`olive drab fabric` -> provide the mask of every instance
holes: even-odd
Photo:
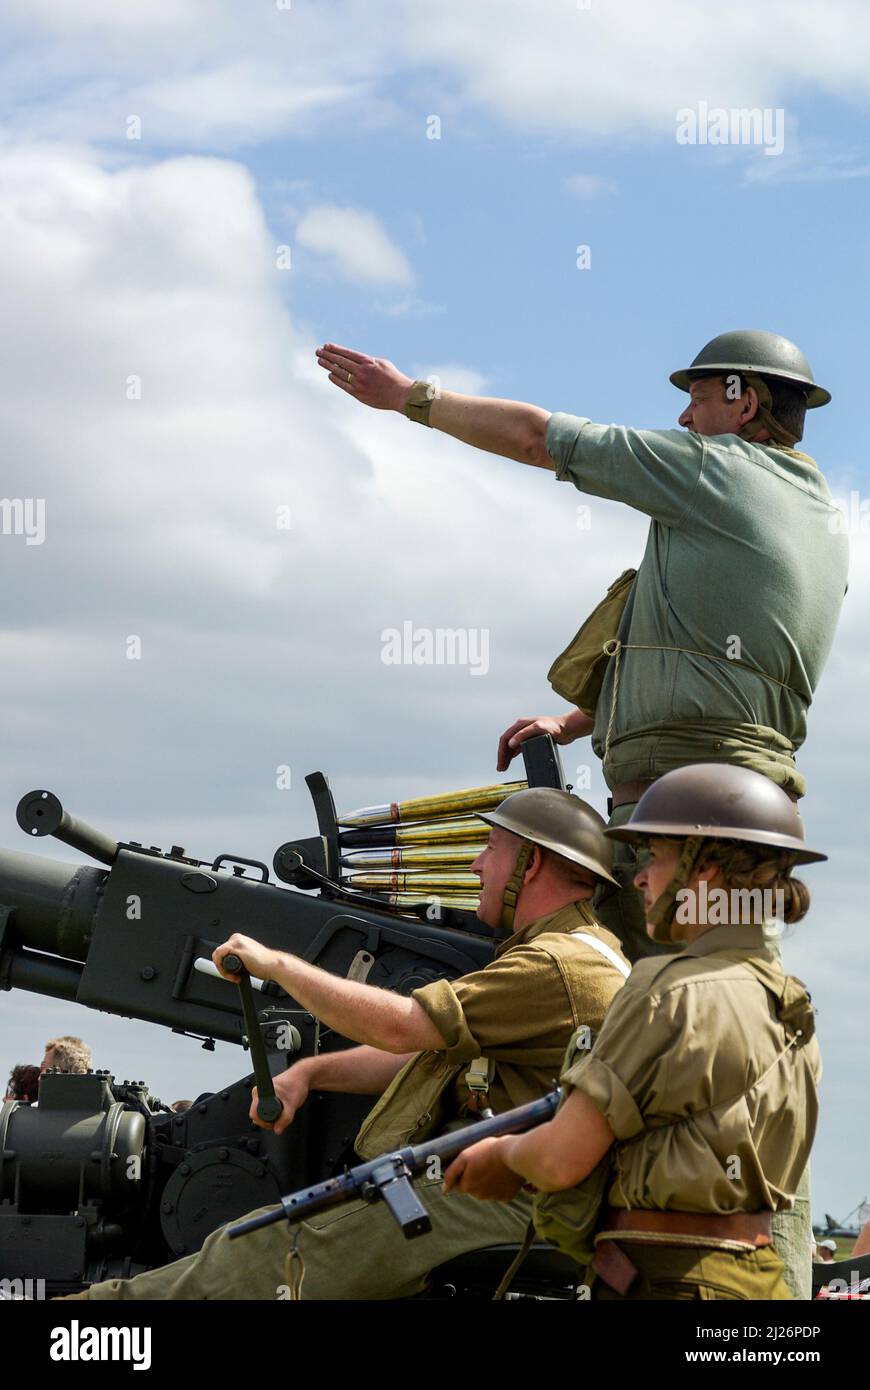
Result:
[[[715,1249],[692,1249],[656,1246],[620,1241],[620,1245],[638,1270],[638,1277],[627,1294],[621,1295],[612,1291],[604,1282],[588,1274],[592,1299],[603,1301],[639,1301],[654,1300],[709,1301],[721,1300],[786,1301],[792,1297],[783,1275],[782,1261],[770,1247],[738,1253]]]
[[[424,1291],[430,1270],[467,1252],[493,1245],[521,1244],[531,1216],[531,1199],[522,1192],[510,1203],[482,1202],[459,1192],[445,1194],[441,1182],[419,1176],[413,1188],[429,1214],[433,1229],[421,1239],[407,1240],[384,1202],[353,1201],[325,1211],[292,1228],[281,1220],[231,1242],[226,1225],[209,1236],[200,1252],[127,1280],[113,1279],[92,1286],[83,1297],[90,1301],[188,1300],[227,1301],[247,1300],[290,1301],[295,1280],[301,1272],[300,1301],[363,1301],[412,1297]],[[295,1243],[299,1258],[290,1261],[291,1242]]]
[[[364,1161],[407,1144],[417,1144],[442,1131],[456,1115],[453,1097],[454,1083],[458,1081],[460,1069],[440,1052],[422,1052],[415,1055],[396,1075],[363,1121],[354,1143],[355,1151]]]
[[[469,1091],[465,1081],[468,1064],[482,1055],[495,1064],[489,1102],[496,1114],[538,1098],[550,1090],[570,1038],[582,1024],[597,1032],[628,968],[615,937],[601,928],[588,905],[580,901],[536,921],[500,943],[494,960],[484,968],[451,981],[441,979],[414,991],[412,997],[423,1007],[445,1040],[444,1051],[419,1053],[405,1065],[367,1116],[355,1140],[355,1150],[364,1160],[408,1143],[418,1143],[469,1109]],[[589,935],[617,954],[622,970],[582,937]]]
[[[645,960],[637,964],[625,986],[616,997],[592,1052],[568,1069],[561,1081],[588,1094],[615,1132],[614,1179],[607,1199],[612,1207],[698,1212],[777,1211],[790,1208],[809,1156],[818,1114],[817,1088],[821,1067],[810,1001],[801,983],[785,975],[760,926],[724,926],[709,929],[675,957]]]
[[[569,645],[554,661],[548,673],[548,679],[555,692],[579,708],[590,717],[594,717],[610,654],[606,647],[617,635],[622,615],[637,571],[628,568],[609,586],[605,596],[585,621]]]
[[[607,663],[591,741],[609,787],[657,775],[690,762],[723,762],[753,768],[800,797],[807,789],[794,757],[806,738],[807,711],[831,647],[847,580],[848,543],[822,471],[792,451],[727,435],[708,437],[682,430],[648,431],[596,424],[585,418],[556,412],[547,423],[547,448],[559,480],[572,482],[585,493],[622,501],[652,518],[646,548],[619,624],[619,657]]]

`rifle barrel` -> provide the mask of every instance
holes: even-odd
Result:
[[[357,1166],[340,1175],[282,1198],[280,1205],[229,1228],[228,1237],[232,1239],[286,1218],[292,1225],[318,1212],[359,1196],[362,1191],[370,1188],[376,1173],[391,1169],[396,1176],[418,1172],[427,1166],[431,1158],[451,1159],[468,1147],[485,1138],[520,1132],[546,1122],[554,1116],[561,1099],[561,1089],[557,1088],[535,1101],[415,1146],[409,1146]]]

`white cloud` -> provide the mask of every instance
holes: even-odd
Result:
[[[867,178],[870,174],[870,166],[863,148],[845,146],[841,143],[817,138],[803,138],[797,133],[788,132],[783,156],[749,162],[744,169],[744,182],[748,184],[790,182],[834,182]]]
[[[576,174],[566,177],[563,181],[563,187],[565,191],[580,198],[587,199],[614,195],[617,191],[616,181],[595,175]]]
[[[411,293],[398,300],[389,302],[376,302],[372,307],[377,311],[389,317],[396,317],[421,318],[444,313],[445,306],[432,303]]]
[[[713,106],[785,105],[812,90],[862,104],[870,91],[870,11],[863,0],[768,0],[761,31],[757,0],[732,0],[726,22],[713,22],[696,0],[612,0],[584,11],[566,0],[511,0],[468,6],[467,0],[442,0],[434,9],[410,0],[337,0],[333,5],[254,8],[213,0],[206,15],[196,2],[122,6],[98,0],[62,5],[50,0],[9,0],[10,26],[22,42],[0,71],[6,102],[20,98],[14,118],[18,132],[74,139],[122,140],[124,114],[142,108],[143,121],[163,144],[229,147],[280,133],[297,136],[327,118],[345,133],[370,124],[420,118],[391,94],[391,79],[419,73],[422,54],[435,113],[442,114],[446,142],[478,110],[495,116],[523,132],[566,132],[591,143],[621,135],[640,141],[674,138],[676,110],[704,100]],[[56,96],[33,103],[34,53],[45,82],[55,78]]]
[[[301,774],[324,766],[343,807],[492,779],[497,733],[519,714],[560,708],[542,674],[611,578],[641,553],[646,523],[612,504],[594,502],[592,531],[574,528],[575,494],[543,473],[479,455],[404,420],[367,411],[327,385],[310,358],[319,336],[285,311],[271,237],[250,174],[233,161],[194,157],[108,171],[84,150],[8,145],[0,151],[1,311],[11,345],[0,381],[0,405],[7,431],[3,493],[47,498],[47,543],[25,551],[14,536],[0,541],[0,585],[13,598],[4,611],[7,751],[0,782],[0,846],[22,847],[12,811],[19,795],[34,784],[60,790],[72,810],[109,831],[155,844],[179,841],[204,855],[230,848],[266,859],[289,834],[315,830]],[[795,938],[793,967],[806,974],[827,1017],[857,1015],[863,1007],[862,847],[863,767],[856,755],[868,735],[866,636],[870,581],[866,539],[855,538],[856,561],[841,634],[810,720],[810,746],[800,765],[810,779],[812,838],[837,847],[831,868],[818,870],[813,920]],[[525,103],[537,94],[541,121],[559,125],[566,64],[543,25],[539,57],[512,105],[503,63],[521,28],[518,7],[505,4],[488,91],[474,71],[487,54],[475,13],[446,5],[438,24],[453,24],[457,42],[442,71],[466,70],[465,96],[524,124]],[[379,659],[379,632],[406,619],[433,626],[485,626],[492,634],[492,674],[477,682],[459,670],[385,667]],[[180,1040],[95,1015],[58,1025],[54,1002],[30,999],[25,1024],[38,1032],[100,1030],[102,1065],[116,1065],[134,1036],[149,1080],[170,1095],[193,1090],[200,1049],[189,1048],[183,1085],[177,1068]],[[410,285],[411,267],[372,214],[339,207],[355,224],[323,214],[329,253],[346,274],[387,285]],[[289,111],[257,106],[246,87],[234,116],[213,107],[177,111],[178,139],[285,125]],[[581,84],[575,55],[567,129],[610,129],[638,109],[638,98]],[[225,73],[225,8],[205,43],[201,9],[190,58]],[[448,363],[432,370],[452,389],[480,390],[486,379],[475,365]],[[136,7],[95,6],[91,15],[120,30]],[[293,792],[275,791],[274,766],[292,765]],[[154,32],[148,33],[136,82],[153,66]],[[127,635],[143,637],[142,661],[125,659]],[[153,12],[191,21],[193,10],[180,4]],[[566,770],[588,756],[585,746],[565,750]],[[274,510],[287,503],[291,530],[278,531]],[[125,381],[142,380],[142,400],[126,400]],[[608,53],[592,44],[579,71]],[[625,72],[638,78],[639,64],[630,45]],[[39,20],[50,26],[59,6],[42,6]],[[562,74],[550,101],[548,63]],[[93,114],[81,88],[82,129]],[[229,1075],[243,1070],[239,1052],[231,1052]],[[313,90],[330,67],[308,73]],[[666,27],[677,6],[656,14]]]
[[[320,205],[308,209],[297,224],[296,243],[320,256],[331,258],[337,269],[349,279],[365,284],[404,287],[413,283],[414,276],[406,257],[390,238],[376,216],[367,210],[329,205]]]

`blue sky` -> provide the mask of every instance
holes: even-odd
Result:
[[[716,333],[744,325],[771,328],[798,341],[834,402],[810,416],[805,442],[839,498],[868,493],[862,426],[866,359],[870,10],[852,0],[729,5],[727,15],[686,1],[594,0],[588,13],[560,0],[423,6],[409,1],[272,5],[12,1],[0,78],[0,214],[3,236],[5,495],[46,498],[46,544],[1,537],[6,661],[0,845],[21,848],[13,806],[30,786],[52,787],[76,813],[123,837],[268,858],[280,841],[314,830],[302,774],[323,767],[345,806],[492,780],[497,734],[517,716],[559,710],[544,673],[606,584],[640,555],[647,524],[619,506],[595,501],[589,533],[576,529],[578,495],[543,476],[354,405],[321,379],[312,352],[327,337],[387,358],[414,375],[440,374],[443,384],[638,426],[671,426],[683,402],[667,378]],[[809,983],[818,1006],[826,1070],[815,1162],[815,1209],[845,1213],[870,1189],[863,1016],[870,955],[863,924],[868,655],[867,534],[853,530],[851,589],[799,762],[809,781],[808,834],[833,850],[831,864],[811,871],[815,910],[788,945],[788,964]],[[155,1089],[197,1090],[237,1074],[242,1059],[225,1046],[210,1058],[156,1030],[7,995],[0,1034],[9,1063],[37,1053],[50,1032],[79,1031],[95,1041],[99,1065],[148,1076]],[[481,681],[456,668],[385,668],[380,632],[409,618],[417,624],[488,627],[492,669]],[[768,157],[760,146],[678,146],[675,113],[699,103],[783,109],[784,153]],[[293,531],[275,534],[274,508],[292,506]],[[569,775],[591,755],[577,744],[563,754]],[[124,659],[129,634],[142,636],[142,662]],[[292,790],[276,791],[274,768],[292,766]],[[276,246],[291,248],[291,270],[276,269]],[[590,799],[601,807],[605,791],[596,765]],[[126,400],[130,374],[141,377],[141,401]],[[575,268],[579,244],[590,246],[591,268]],[[129,115],[140,117],[141,139],[127,139]],[[426,139],[430,116],[440,117],[441,139]]]

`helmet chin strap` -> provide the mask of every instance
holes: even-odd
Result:
[[[519,849],[513,870],[504,890],[502,902],[502,909],[499,928],[507,933],[513,933],[513,926],[517,902],[522,886],[523,879],[535,846],[530,842],[524,842]]]
[[[756,373],[740,372],[739,374],[747,386],[755,390],[758,400],[758,409],[755,417],[739,430],[740,437],[753,441],[764,428],[776,442],[793,448],[799,438],[777,421],[772,412],[772,397],[767,385]]]
[[[653,925],[653,940],[660,943],[673,944],[671,934],[677,908],[677,893],[686,886],[702,860],[705,842],[703,837],[689,837],[685,839],[674,876],[652,905],[647,914],[647,922]]]

